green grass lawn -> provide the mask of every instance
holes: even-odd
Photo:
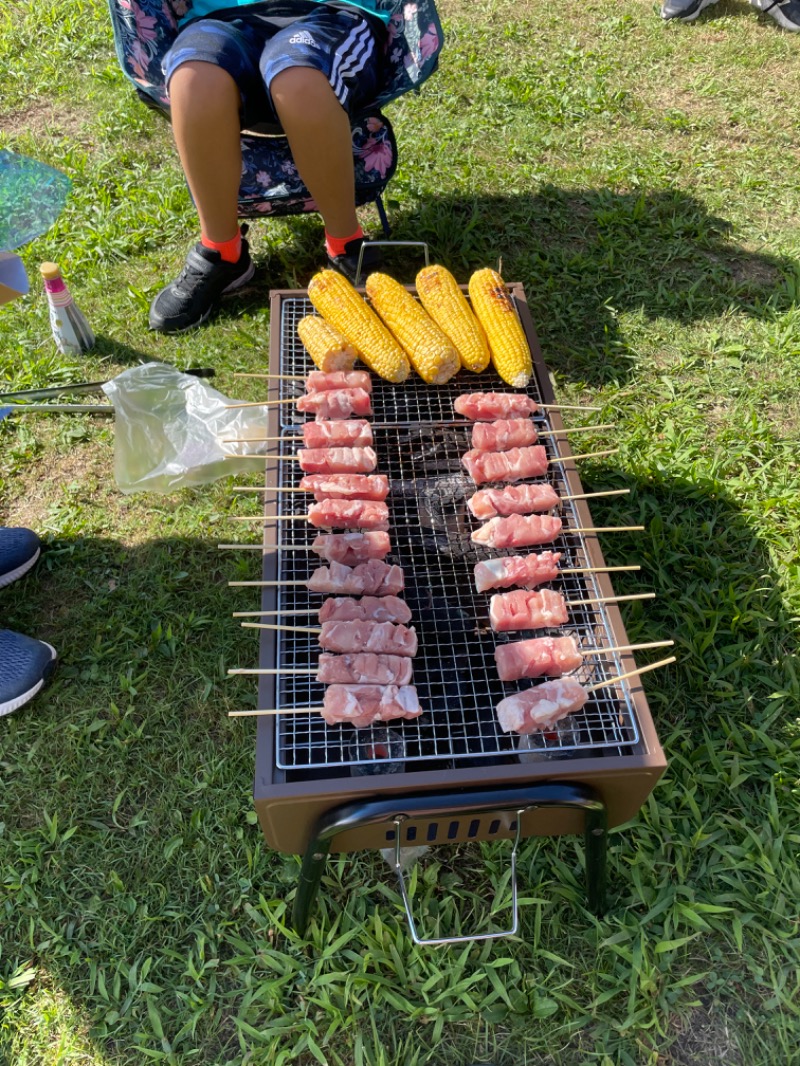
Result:
[[[614,582],[621,593],[654,589],[657,600],[623,609],[632,639],[675,639],[678,664],[643,679],[670,768],[639,816],[611,837],[611,908],[601,921],[584,910],[578,841],[527,840],[521,848],[522,934],[512,941],[425,951],[412,946],[390,871],[378,854],[332,860],[307,942],[287,925],[299,863],[266,848],[251,807],[254,725],[226,718],[228,709],[255,704],[252,684],[225,671],[254,663],[257,639],[231,621],[230,610],[254,607],[253,596],[226,581],[255,575],[252,553],[221,553],[215,545],[235,536],[229,483],[163,496],[119,494],[113,478],[114,424],[82,416],[25,417],[0,424],[0,522],[33,526],[48,545],[37,571],[0,595],[0,623],[56,644],[63,664],[47,694],[0,724],[0,1061],[5,1066],[277,1066],[318,1062],[349,1066],[459,1066],[487,1058],[501,1066],[781,1066],[800,1063],[800,672],[796,647],[800,609],[800,192],[796,114],[800,41],[741,2],[724,0],[691,25],[664,25],[651,3],[444,2],[447,43],[440,70],[421,91],[390,106],[402,153],[389,198],[395,238],[424,241],[460,278],[502,256],[504,276],[523,282],[560,398],[602,404],[620,451],[581,470],[589,489],[630,487],[630,495],[595,502],[597,524],[644,524],[647,531],[604,540],[608,563],[641,562],[642,572]],[[0,144],[67,171],[75,189],[57,225],[23,252],[35,291],[0,312],[0,389],[109,377],[144,359],[216,368],[221,391],[253,399],[258,391],[231,374],[265,367],[269,288],[303,286],[320,262],[322,229],[318,217],[260,223],[251,230],[257,282],[200,332],[167,338],[146,331],[147,304],[196,238],[195,220],[165,124],[137,102],[117,67],[103,0],[10,0],[0,11]],[[507,846],[474,845],[433,854],[415,873],[417,899],[446,929],[478,929],[495,889],[506,885]],[[62,358],[54,348],[36,269],[43,258],[59,261],[99,339],[85,359]]]

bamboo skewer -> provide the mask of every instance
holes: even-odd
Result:
[[[317,668],[278,667],[274,668],[232,668],[227,670],[227,675],[234,676],[312,676],[317,673]],[[665,640],[646,643],[618,646],[591,648],[578,648],[583,656],[635,651],[671,646],[675,645],[673,640]]]
[[[563,434],[584,433],[616,428],[614,424],[604,424],[600,425],[537,431],[537,437],[551,438]],[[274,442],[300,437],[301,433],[285,435],[243,438],[216,438],[220,444],[236,444]],[[393,428],[393,424],[373,422],[369,424],[374,428]],[[462,422],[453,422],[451,423],[437,423],[443,426],[463,426],[468,427],[472,423]]]
[[[559,571],[559,576],[590,573],[609,573],[639,571],[641,566],[637,564],[609,567],[588,567],[563,569]],[[229,586],[256,585],[260,587],[277,587],[307,585],[307,580],[292,579],[287,581],[275,579],[255,582],[246,581],[236,582],[232,581],[228,582]],[[248,615],[270,614],[274,612],[240,612],[234,613],[233,617],[242,617]],[[653,597],[655,593],[646,593],[647,597]],[[261,549],[261,545],[247,546]],[[335,595],[332,593],[320,593],[320,595]]]
[[[642,593],[618,596],[602,597],[573,601],[565,601],[565,606],[572,608],[577,606],[612,603],[616,603],[634,600],[651,599],[655,598],[655,592]],[[251,628],[299,632],[319,635],[322,631],[318,628],[286,626],[276,623],[243,622],[239,624],[244,628]],[[304,582],[291,582],[291,584],[304,584]]]
[[[676,662],[676,656],[671,657],[646,665],[590,686],[583,686],[586,693],[592,693],[598,690],[615,684],[630,677],[636,676]],[[314,708],[283,708],[263,709],[227,712],[229,717],[267,716],[274,716],[284,714],[320,713],[320,708]]]
[[[677,661],[675,656],[670,657],[659,661],[627,672],[610,679],[589,686],[585,686],[585,692],[591,693],[605,687],[613,685],[620,681],[636,675],[640,675],[652,670],[668,665]]]
[[[252,402],[242,402],[231,404],[227,404],[223,405],[225,409],[233,409],[253,407],[272,406],[293,403],[297,403],[297,398],[291,397],[289,398],[275,399],[271,400]]]

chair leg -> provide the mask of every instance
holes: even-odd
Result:
[[[385,239],[389,239],[391,235],[391,229],[383,202],[382,195],[379,194],[374,201],[379,214],[384,237]]]

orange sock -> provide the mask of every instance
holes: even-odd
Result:
[[[223,242],[215,242],[211,240],[204,235],[201,236],[201,244],[205,247],[219,252],[223,261],[234,263],[238,262],[241,255],[242,247],[242,239],[241,230],[237,229],[236,235],[232,238]]]
[[[363,229],[359,226],[356,232],[347,237],[341,238],[333,237],[326,232],[325,239],[327,253],[332,257],[336,257],[345,254],[347,244],[352,241],[364,237]]]

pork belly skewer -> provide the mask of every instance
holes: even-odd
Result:
[[[454,402],[455,411],[472,421],[492,422],[500,419],[519,418],[526,418],[541,410],[559,409],[569,410],[598,411],[602,408],[577,405],[561,405],[539,404],[523,393],[500,393],[480,392],[460,395]]]
[[[348,419],[353,415],[360,417],[372,415],[371,394],[362,388],[345,388],[308,393],[296,400],[296,409],[303,413],[313,413],[318,421],[330,419]]]
[[[295,455],[276,455],[272,457],[279,461],[299,462],[301,469],[306,472],[327,474],[338,473],[357,473],[368,474],[375,470],[377,463],[377,457],[372,447],[326,447],[314,449],[299,449]],[[223,457],[227,459],[248,458],[263,460],[268,457],[262,454],[241,455],[230,453]],[[269,492],[269,486],[265,486],[264,490]]]
[[[404,685],[411,682],[413,667],[412,658],[386,654],[377,654],[368,652],[344,655],[320,653],[316,671],[304,668],[237,668],[226,671],[230,675],[275,675],[314,676],[317,683],[362,684],[387,684]]]
[[[318,534],[310,546],[310,550],[326,561],[340,563],[350,567],[373,560],[383,560],[392,548],[388,533],[384,531],[353,532],[328,534]]]
[[[474,570],[476,591],[483,592],[499,588],[510,588],[516,586],[528,588],[554,580],[563,575],[569,575],[582,573],[635,571],[641,568],[637,565],[627,565],[616,567],[583,567],[561,570],[558,565],[562,557],[561,553],[547,551],[523,556],[500,557],[482,561],[476,564]]]
[[[387,564],[377,559],[372,559],[351,567],[332,561],[329,567],[318,567],[307,580],[291,580],[275,579],[264,581],[229,582],[229,586],[280,587],[295,585],[305,586],[310,591],[330,595],[368,595],[372,596],[397,595],[404,589],[404,576],[402,568],[396,565]]]
[[[417,654],[418,642],[414,629],[401,624],[360,622],[334,622],[324,622],[320,628],[291,626],[275,623],[242,623],[242,627],[304,633],[318,636],[320,646],[324,651],[340,654],[354,654],[365,652],[403,656],[412,658]]]
[[[591,533],[621,531],[642,531],[645,526],[589,527],[563,527],[561,519],[556,516],[541,514],[522,515],[514,514],[507,517],[496,517],[474,531],[471,536],[472,542],[489,548],[499,550],[544,544],[554,541],[562,532],[581,533]]]
[[[606,597],[598,597],[569,601],[560,593],[547,589],[534,590],[518,589],[510,592],[493,595],[490,600],[489,616],[491,628],[496,632],[508,632],[544,628],[557,628],[568,623],[568,609],[579,606],[621,602],[655,598],[655,592]]]
[[[319,609],[314,608],[284,611],[279,609],[266,611],[233,612],[233,618],[278,616],[283,617],[314,614],[316,610],[319,623],[327,621],[360,621],[389,622],[406,624],[411,621],[411,611],[406,602],[395,595],[375,596],[367,596],[358,599],[347,596],[328,597]]]
[[[474,493],[467,502],[469,508],[474,517],[482,521],[495,517],[507,517],[512,514],[525,514],[548,511],[559,506],[563,502],[579,499],[595,498],[628,494],[630,489],[606,490],[597,492],[560,496],[549,482],[534,482],[493,489],[481,489]]]
[[[313,413],[318,421],[330,419],[349,419],[352,415],[358,418],[372,415],[371,395],[362,388],[348,388],[346,389],[333,389],[307,394],[298,398],[281,399],[258,402],[245,402],[225,405],[226,409],[268,406],[287,403],[294,403],[298,411],[305,413]]]
[[[598,431],[616,428],[613,424],[600,425],[544,431],[538,430],[534,422],[527,418],[497,419],[493,422],[478,422],[473,424],[471,438],[473,450],[479,452],[497,452],[535,444],[540,437],[554,437],[559,435]]]
[[[544,676],[556,677],[570,672],[580,667],[587,656],[674,646],[674,641],[670,640],[625,646],[588,648],[582,649],[574,637],[569,635],[561,637],[542,637],[500,644],[495,647],[495,658],[499,679],[506,682],[524,679],[532,679]]]
[[[377,531],[359,532],[355,530],[343,533],[318,534],[310,546],[300,545],[288,545],[283,547],[281,551],[311,551],[327,562],[336,562],[350,567],[365,563],[372,559],[381,560],[391,551],[391,542],[387,532]],[[224,545],[220,547],[252,548],[263,552],[263,544],[253,545]],[[228,582],[232,585],[264,586],[262,581],[246,581],[244,582]]]
[[[344,420],[308,421],[302,424],[303,445],[308,448],[320,448],[334,446],[367,447],[374,444],[371,424],[364,419]],[[239,438],[219,438],[221,443],[254,443],[275,442],[290,439],[285,436],[270,436]]]
[[[501,700],[497,706],[496,711],[501,730],[506,733],[515,732],[523,735],[542,730],[550,730],[562,719],[585,706],[590,694],[600,688],[609,686],[629,677],[641,674],[675,662],[677,658],[673,656],[668,658],[625,673],[614,678],[586,687],[569,677],[543,683]]]
[[[309,372],[307,376],[264,373],[246,373],[240,372],[234,373],[233,377],[267,380],[283,380],[299,382],[304,382],[306,392],[319,392],[333,389],[350,388],[360,388],[369,393],[372,391],[372,383],[369,371],[343,370],[329,371],[325,372],[316,369]]]
[[[415,687],[410,685],[384,685],[330,684],[326,691],[322,708],[293,708],[229,712],[229,717],[240,717],[288,714],[319,713],[328,725],[351,724],[357,728],[364,728],[378,722],[385,722],[419,717],[422,713]]]
[[[549,465],[564,463],[576,460],[606,456],[618,452],[617,448],[566,457],[547,458],[546,449],[541,444],[499,452],[485,452],[467,451],[461,458],[462,464],[476,485],[492,482],[513,482],[541,476],[546,472]]]
[[[269,523],[273,521],[306,521],[316,528],[323,529],[357,529],[383,531],[389,531],[388,507],[385,502],[361,499],[336,499],[326,498],[318,502],[312,503],[305,514],[278,514],[270,516],[229,516],[231,521]]]
[[[368,474],[374,471],[377,465],[377,456],[372,447],[326,447],[314,449],[299,449],[296,456],[292,457],[281,456],[280,458],[296,458],[304,472],[316,474],[353,473]]]
[[[321,502],[326,499],[385,501],[389,493],[389,481],[387,475],[375,474],[370,475],[352,474],[315,474],[302,477],[298,487],[299,491],[313,493],[317,502]]]

